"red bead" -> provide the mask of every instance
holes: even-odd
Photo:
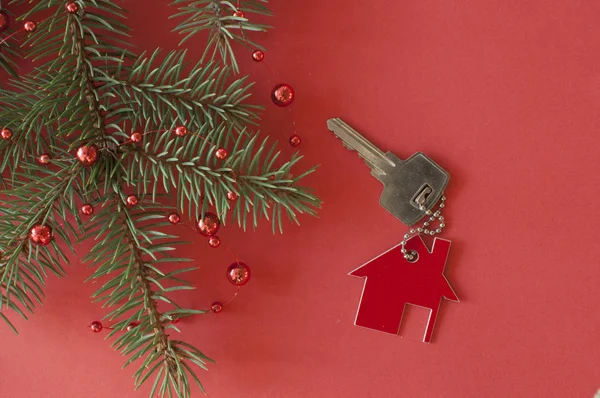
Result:
[[[28,21],[24,23],[24,29],[28,32],[32,32],[35,30],[37,26],[35,22],[31,21]]]
[[[291,146],[294,147],[298,147],[301,143],[301,139],[299,135],[296,134],[291,136],[289,141]]]
[[[171,224],[175,225],[179,224],[181,220],[181,216],[178,213],[174,212],[174,213],[169,214],[168,219]]]
[[[89,216],[93,214],[94,212],[94,207],[90,204],[84,204],[81,208],[80,210],[83,215]]]
[[[234,12],[233,16],[237,18],[245,18],[245,15],[243,11],[239,10],[236,10],[238,11]]]
[[[227,196],[228,200],[233,201],[237,200],[239,196],[236,192],[231,191],[227,193]]]
[[[188,129],[184,126],[178,126],[175,130],[175,135],[181,137],[182,137],[188,134]]]
[[[29,238],[32,243],[36,245],[43,246],[49,245],[53,241],[52,228],[45,225],[37,224],[32,227],[29,233]]]
[[[142,139],[142,134],[138,132],[135,132],[131,134],[130,139],[132,142],[137,143],[141,141]]]
[[[136,327],[139,326],[139,323],[134,321],[135,322],[131,322],[126,328],[127,331],[130,331]]]
[[[220,148],[216,151],[215,155],[218,159],[223,160],[227,158],[228,154],[228,153],[224,148]]]
[[[198,224],[198,229],[199,233],[203,236],[207,236],[207,237],[215,235],[218,231],[220,227],[220,221],[217,215],[213,213],[207,212],[204,216],[199,219]]]
[[[11,129],[5,127],[0,131],[0,135],[3,140],[10,140],[12,137],[13,133]]]
[[[252,55],[253,60],[257,62],[260,62],[264,60],[265,56],[264,52],[260,50],[255,50]]]
[[[295,95],[293,88],[287,84],[279,84],[273,88],[272,95],[272,100],[275,105],[283,107],[290,105],[293,102]]]
[[[91,330],[95,333],[98,333],[102,331],[103,327],[102,323],[98,321],[93,321],[89,326]]]
[[[230,265],[227,270],[227,277],[230,282],[236,286],[240,286],[245,285],[249,281],[251,274],[250,268],[244,263],[240,262],[237,262]]]
[[[82,146],[78,148],[76,156],[79,162],[86,166],[92,166],[98,161],[99,157],[99,151],[97,146],[93,145],[87,146]]]
[[[68,12],[72,14],[77,13],[79,10],[79,5],[75,2],[68,2],[65,7],[67,11]]]
[[[216,301],[211,304],[211,311],[214,313],[220,313],[223,309],[223,304],[220,302]]]
[[[50,155],[48,154],[43,154],[39,156],[38,161],[40,164],[45,165],[49,164],[51,159]]]
[[[220,246],[221,242],[220,238],[217,236],[211,236],[208,241],[210,247],[213,248],[217,248]]]
[[[9,17],[7,13],[1,10],[0,11],[0,33],[6,30],[9,26]]]
[[[126,202],[128,206],[136,206],[139,202],[139,200],[136,195],[130,195],[126,198]]]

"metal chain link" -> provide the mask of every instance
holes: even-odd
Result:
[[[416,259],[415,254],[412,253],[406,250],[405,246],[408,240],[413,237],[422,233],[433,236],[433,235],[440,234],[446,226],[444,217],[442,215],[442,210],[445,206],[446,197],[442,195],[438,210],[434,211],[430,210],[426,210],[424,206],[420,205],[420,210],[425,211],[425,215],[430,216],[428,220],[423,223],[420,227],[410,229],[408,233],[404,235],[404,238],[401,243],[401,251],[407,261],[412,261]],[[439,223],[437,229],[430,228],[431,223],[435,222],[437,218]]]

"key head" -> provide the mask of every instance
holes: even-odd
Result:
[[[421,152],[417,152],[405,161],[401,161],[394,155],[390,153],[386,154],[390,159],[395,159],[396,167],[386,172],[386,176],[374,176],[384,183],[384,189],[380,198],[380,204],[387,210],[408,226],[413,225],[425,216],[425,211],[419,209],[420,203],[429,211],[441,198],[450,178],[449,174],[432,160]]]

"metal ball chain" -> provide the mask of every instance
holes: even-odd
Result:
[[[425,211],[425,215],[430,216],[428,220],[423,223],[421,227],[411,229],[408,233],[404,235],[404,238],[401,243],[401,252],[408,261],[415,260],[415,255],[406,250],[405,246],[408,240],[414,236],[422,233],[426,235],[432,235],[440,234],[446,226],[444,218],[441,214],[442,210],[445,206],[446,197],[442,195],[441,200],[437,211],[427,210],[423,205],[419,206],[421,211]],[[429,226],[437,219],[439,223],[438,227],[434,229]]]

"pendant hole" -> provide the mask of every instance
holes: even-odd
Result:
[[[407,261],[411,263],[415,263],[418,261],[419,257],[418,252],[414,250],[411,250],[406,253],[410,256],[412,256],[412,261],[411,259],[407,259]]]

